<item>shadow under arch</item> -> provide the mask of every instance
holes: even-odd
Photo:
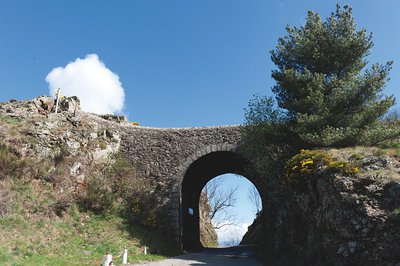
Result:
[[[199,203],[200,195],[203,188],[211,179],[220,175],[229,173],[238,174],[244,177],[254,184],[258,191],[261,192],[260,188],[256,184],[255,180],[250,177],[246,177],[244,171],[248,165],[248,162],[240,155],[232,151],[216,151],[204,155],[193,162],[188,168],[184,176],[182,183],[182,204],[181,208],[182,228],[182,250],[193,251],[198,250],[203,248],[200,239]]]

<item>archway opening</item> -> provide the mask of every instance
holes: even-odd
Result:
[[[234,152],[228,151],[220,151],[218,152],[212,152],[201,157],[191,164],[188,168],[185,174],[182,182],[181,207],[181,228],[182,250],[198,250],[204,248],[200,240],[200,231],[199,202],[203,187],[212,179],[223,174],[231,173],[239,175],[243,175],[248,164],[244,158]],[[257,187],[256,181],[249,177],[245,177],[250,181]]]
[[[212,179],[206,184],[202,191],[199,204],[200,224],[200,242],[205,247],[228,247],[240,245],[243,237],[247,231],[249,226],[253,223],[262,210],[262,204],[260,195],[253,183],[243,176],[235,174],[223,174]]]

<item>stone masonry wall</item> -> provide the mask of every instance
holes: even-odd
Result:
[[[125,126],[120,128],[121,140],[121,146],[120,151],[125,153],[136,169],[139,175],[147,177],[163,186],[162,192],[164,200],[163,207],[167,209],[166,217],[168,230],[178,244],[181,240],[181,231],[180,216],[181,184],[185,173],[188,167],[197,159],[206,154],[217,151],[230,151],[236,149],[240,141],[240,137],[241,133],[240,126],[224,126],[208,127],[186,128],[152,128],[133,126]]]

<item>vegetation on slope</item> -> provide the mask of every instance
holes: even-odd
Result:
[[[273,88],[277,102],[271,97],[257,96],[250,100],[246,113],[246,122],[243,133],[242,153],[253,163],[255,175],[262,176],[260,183],[265,184],[265,192],[270,186],[277,189],[268,192],[270,196],[287,190],[285,182],[285,168],[288,161],[303,149],[311,149],[333,147],[372,146],[394,141],[400,137],[399,114],[385,115],[395,103],[394,96],[385,96],[382,92],[387,81],[392,62],[382,65],[376,64],[367,69],[367,58],[373,45],[371,34],[367,34],[365,29],[358,30],[352,14],[352,9],[348,6],[341,7],[337,5],[336,10],[324,22],[317,13],[309,11],[304,25],[300,27],[286,27],[287,35],[279,39],[276,48],[271,51],[271,58],[278,68],[271,73],[276,82]],[[303,170],[300,165],[296,170]]]
[[[273,88],[276,98],[277,105],[272,97],[256,97],[251,100],[246,111],[246,120],[244,153],[253,160],[260,170],[266,173],[271,173],[266,165],[276,153],[271,154],[271,146],[277,146],[278,153],[285,154],[285,160],[289,158],[301,149],[316,147],[344,147],[358,145],[375,145],[383,141],[400,137],[400,124],[384,122],[380,120],[395,103],[394,96],[386,96],[382,93],[387,81],[392,62],[383,65],[375,64],[367,69],[367,58],[373,45],[371,34],[367,34],[365,29],[358,30],[352,14],[352,9],[348,6],[340,7],[338,4],[336,10],[324,22],[317,13],[309,10],[304,27],[286,27],[287,35],[279,39],[276,48],[271,51],[271,58],[278,68],[271,73],[277,84]]]
[[[55,158],[41,159],[24,156],[17,150],[13,148],[12,141],[0,144],[0,265],[98,265],[105,253],[109,252],[115,256],[121,254],[125,246],[128,248],[130,262],[145,260],[155,260],[178,253],[171,246],[169,240],[163,238],[156,228],[157,216],[156,211],[146,207],[151,196],[150,189],[142,179],[134,175],[134,170],[121,156],[114,156],[105,164],[93,164],[85,170],[85,180],[79,183],[71,181],[68,172],[72,157],[68,152],[61,150]],[[13,136],[7,135],[7,138],[17,140],[20,132],[16,131]],[[145,245],[153,254],[143,255]],[[10,121],[6,121],[2,128],[9,126]],[[18,121],[20,127],[22,122]]]
[[[337,5],[336,10],[324,22],[317,13],[309,11],[304,25],[299,27],[286,27],[287,35],[279,39],[276,48],[271,51],[271,58],[277,68],[271,73],[277,84],[271,89],[276,97],[276,102],[272,97],[256,96],[250,101],[246,114],[246,124],[244,128],[242,152],[254,166],[247,175],[256,175],[264,193],[263,198],[270,213],[264,210],[262,219],[264,228],[260,230],[262,251],[265,254],[274,249],[274,241],[267,241],[278,237],[275,256],[287,257],[289,250],[283,243],[289,243],[299,250],[307,248],[307,238],[312,238],[312,234],[304,235],[305,239],[298,238],[302,232],[318,227],[318,223],[307,222],[303,227],[290,223],[295,217],[290,217],[282,227],[286,230],[278,231],[275,236],[267,235],[272,232],[271,216],[276,217],[294,215],[286,209],[296,210],[296,193],[303,193],[305,198],[310,197],[312,180],[321,170],[355,179],[354,183],[360,182],[359,171],[363,171],[360,166],[360,158],[365,158],[372,150],[378,153],[392,153],[393,161],[397,162],[400,125],[399,114],[386,115],[388,111],[395,103],[394,96],[386,96],[382,93],[388,79],[392,63],[368,65],[367,57],[373,47],[372,34],[368,34],[365,29],[358,30],[353,17],[351,7]],[[372,177],[378,177],[388,181],[393,175],[395,186],[399,182],[398,171],[388,171],[384,168],[379,169],[380,173],[372,173],[376,170],[367,168],[373,175],[368,182],[375,182]],[[354,157],[337,158],[335,152],[325,152],[325,149],[346,147],[361,151],[354,153]],[[298,257],[292,258],[301,266],[298,259],[304,255],[309,262],[319,257],[318,252],[307,254],[303,251],[298,251]],[[355,148],[355,146],[367,146],[370,148]],[[358,233],[359,240],[366,240]],[[335,206],[340,213],[340,204]],[[369,207],[374,210],[381,206]],[[364,177],[370,175],[363,172]],[[373,260],[383,255],[377,255]],[[332,248],[341,248],[333,245]]]
[[[162,259],[166,256],[176,254],[176,251],[171,248],[166,239],[162,239],[161,234],[137,225],[132,225],[120,216],[116,215],[104,216],[80,211],[74,205],[65,216],[61,218],[50,217],[34,209],[35,213],[17,212],[0,219],[0,265],[99,265],[103,256],[108,252],[115,256],[121,254],[126,245],[129,256],[129,262],[135,262],[147,260],[157,260]],[[161,254],[154,254],[144,255],[144,245],[151,251],[159,251]],[[32,189],[25,186],[26,193]],[[35,197],[30,191],[28,197]],[[14,208],[18,208],[18,204],[14,203]],[[123,260],[119,258],[117,262]]]

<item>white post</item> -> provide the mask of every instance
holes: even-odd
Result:
[[[145,245],[144,250],[144,255],[147,255],[147,247]]]
[[[58,88],[56,92],[56,104],[55,113],[59,112],[58,111],[58,107],[60,95],[60,88]]]
[[[125,265],[127,264],[127,260],[128,254],[127,248],[125,247],[123,254],[122,264]]]

